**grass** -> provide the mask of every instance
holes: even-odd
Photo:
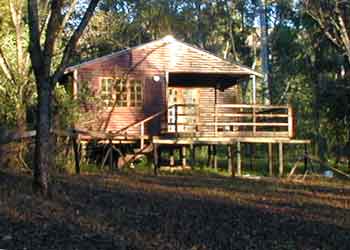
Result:
[[[348,249],[347,242],[350,242],[350,187],[348,182],[311,180],[306,182],[293,182],[267,178],[256,180],[237,178],[233,179],[214,173],[191,172],[184,176],[163,174],[157,177],[148,173],[146,167],[141,171],[123,171],[118,174],[104,174],[92,173],[79,176],[60,175],[52,177],[52,198],[47,201],[31,193],[31,177],[26,174],[2,170],[0,174],[0,249],[7,249],[232,249]]]

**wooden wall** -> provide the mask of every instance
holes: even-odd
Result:
[[[226,71],[231,69],[238,70],[236,66],[210,55],[181,43],[176,43],[176,47],[173,42],[166,41],[161,42],[152,42],[139,48],[129,50],[103,57],[86,64],[82,64],[77,70],[78,95],[81,90],[85,85],[89,88],[94,96],[99,96],[100,87],[100,79],[103,77],[122,77],[128,79],[138,79],[143,81],[143,103],[142,107],[121,107],[98,109],[94,109],[94,104],[90,104],[88,109],[82,109],[82,113],[83,117],[77,126],[84,127],[92,130],[107,131],[116,131],[125,127],[132,123],[139,121],[150,115],[165,109],[167,105],[166,94],[166,72],[172,70],[176,71],[199,72],[209,72],[214,66],[216,74],[220,67]],[[203,121],[211,121],[212,117],[207,114],[213,111],[214,101],[214,88],[200,88],[200,118]],[[235,103],[235,97],[236,93],[231,88],[223,92],[218,91],[218,103]],[[157,119],[145,127],[146,133],[155,134],[159,133],[161,119]],[[152,77],[156,75],[161,77],[160,82],[155,82]],[[212,128],[203,128],[209,130]],[[137,133],[138,129],[133,132]]]

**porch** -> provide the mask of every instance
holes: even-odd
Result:
[[[170,138],[173,137],[179,138],[188,137],[192,138],[199,137],[206,137],[211,138],[215,137],[236,138],[244,137],[265,138],[282,138],[291,139],[295,137],[295,119],[292,107],[288,105],[269,105],[247,104],[215,104],[211,107],[205,107],[195,104],[174,104],[169,107],[166,114],[166,119],[163,119],[162,125],[161,136]]]

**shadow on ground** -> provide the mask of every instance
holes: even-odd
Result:
[[[269,180],[265,181],[223,178],[161,176],[157,177],[133,174],[129,175],[102,175],[74,177],[57,177],[53,179],[53,198],[46,201],[33,195],[30,190],[30,176],[18,175],[0,171],[0,248],[7,249],[191,249],[348,249],[346,242],[350,242],[349,225],[349,203],[350,193],[348,188],[287,183]]]

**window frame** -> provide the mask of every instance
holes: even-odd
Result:
[[[132,78],[127,78],[125,86],[121,88],[126,88],[126,104],[127,105],[123,106],[118,102],[116,103],[115,108],[126,108],[139,109],[143,109],[144,101],[144,80],[145,79],[141,78],[132,77]],[[108,109],[113,107],[113,105],[117,98],[118,92],[117,93],[117,88],[112,86],[111,92],[113,92],[109,94],[107,93],[104,94],[112,97],[109,99],[102,99],[103,104],[105,109]],[[122,78],[120,77],[112,77],[106,76],[108,77],[99,77],[99,93],[100,97],[102,97],[104,93],[103,92],[103,81],[107,79],[107,80],[111,80],[115,81],[118,80],[122,80]],[[136,86],[132,88],[131,87],[131,82],[133,81],[138,81],[140,82],[139,87],[140,85],[140,92],[137,92],[137,87]],[[132,101],[131,103],[132,98],[131,97],[132,93],[134,93],[134,104],[135,105],[131,106]],[[137,98],[140,94],[141,98],[142,99],[137,99]]]

